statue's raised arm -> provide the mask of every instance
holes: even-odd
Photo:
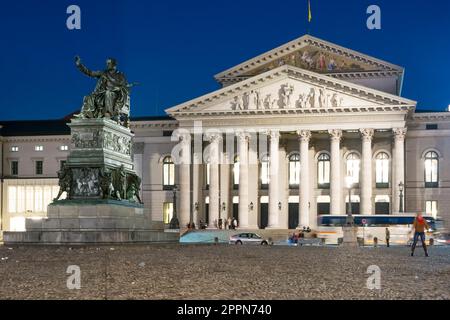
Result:
[[[76,56],[75,59],[75,63],[78,69],[84,74],[90,77],[96,78],[100,78],[102,76],[103,72],[101,71],[92,71],[90,70],[85,66],[81,63],[81,60],[79,56]]]

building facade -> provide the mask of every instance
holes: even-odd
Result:
[[[142,178],[142,200],[151,211],[153,219],[169,223],[172,217],[176,192],[178,218],[183,227],[191,221],[198,225],[201,220],[214,229],[220,220],[235,216],[242,228],[292,229],[304,226],[316,227],[318,214],[345,214],[346,206],[350,201],[353,214],[391,214],[420,211],[450,221],[450,112],[423,113],[417,110],[415,101],[401,97],[404,69],[397,66],[310,36],[304,36],[216,75],[221,89],[166,110],[167,117],[134,118],[130,126],[135,134],[133,154],[135,169]],[[51,121],[1,122],[1,198],[2,230],[19,231],[23,229],[25,218],[43,218],[46,214],[46,207],[58,191],[57,172],[65,160],[72,145],[66,119]],[[351,185],[351,197],[347,194]]]

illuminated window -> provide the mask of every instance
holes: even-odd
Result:
[[[206,177],[206,186],[209,187],[210,183],[210,172],[211,168],[210,163],[206,163],[205,169]]]
[[[167,202],[163,204],[163,220],[165,224],[169,224],[173,216],[173,203],[169,202]]]
[[[346,162],[347,172],[347,177],[352,177],[354,185],[359,183],[360,165],[360,160],[359,156],[355,153],[352,153],[347,156]]]
[[[298,186],[300,183],[300,155],[298,154],[294,154],[289,157],[289,185],[292,186]]]
[[[14,175],[15,176],[19,174],[18,163],[19,165],[18,161],[11,161],[11,175]]]
[[[318,160],[318,182],[319,188],[329,188],[330,182],[330,157],[327,153],[323,153],[319,155]]]
[[[35,151],[40,152],[42,152],[44,149],[42,145],[37,145],[39,146],[35,146]]]
[[[69,149],[70,148],[66,145],[62,145],[61,147],[60,145],[60,151],[68,151]]]
[[[172,157],[168,156],[164,158],[163,163],[163,188],[166,189],[171,189],[174,187],[175,183],[175,165],[172,159]]]
[[[426,201],[426,215],[429,215],[435,218],[437,217],[438,211],[438,202],[436,201]]]
[[[388,188],[389,186],[389,167],[390,163],[389,156],[387,153],[381,152],[376,157],[376,182],[377,188]]]
[[[239,183],[240,168],[239,157],[237,156],[235,156],[234,160],[233,169],[233,185],[238,187]]]
[[[269,159],[267,155],[266,155],[262,158],[261,163],[261,185],[265,187],[266,187],[269,185],[270,179],[270,164]]]
[[[12,146],[11,148],[11,152],[18,152],[19,151],[19,147],[17,146]]]
[[[439,157],[437,153],[433,151],[431,151],[425,154],[425,187],[428,188],[435,188],[439,186],[438,180],[439,172]]]

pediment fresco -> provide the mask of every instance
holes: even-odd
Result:
[[[356,72],[373,71],[377,69],[366,63],[356,61],[346,57],[331,53],[325,50],[321,50],[313,46],[308,46],[276,60],[266,64],[243,75],[246,76],[252,76],[269,71],[283,65],[289,65],[301,68],[307,70],[323,74],[328,73]]]

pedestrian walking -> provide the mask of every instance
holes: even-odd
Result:
[[[427,222],[423,217],[421,213],[418,213],[414,221],[413,225],[413,229],[414,235],[412,247],[411,256],[414,256],[414,252],[418,241],[420,236],[420,238],[425,254],[426,257],[430,256],[428,254],[426,245],[425,240],[425,231],[430,228]]]
[[[390,247],[390,232],[389,228],[386,228],[385,231],[385,236],[387,247]]]
[[[230,216],[227,220],[228,228],[228,229],[232,229],[232,220]]]
[[[224,219],[224,230],[227,230],[228,228],[228,219]]]
[[[233,229],[236,229],[238,227],[238,223],[236,219],[237,218],[234,218],[233,223]]]

